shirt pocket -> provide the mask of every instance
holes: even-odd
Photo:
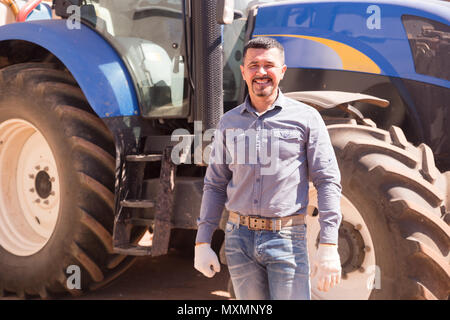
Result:
[[[273,139],[271,147],[276,149],[271,149],[277,152],[278,150],[279,157],[281,160],[288,159],[292,157],[298,157],[300,150],[301,146],[300,137],[300,132],[296,130],[288,129],[274,129],[272,132]]]

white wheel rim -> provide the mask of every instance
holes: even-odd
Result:
[[[341,283],[327,292],[317,290],[317,277],[311,278],[311,293],[312,299],[319,300],[367,300],[373,289],[379,289],[380,285],[380,271],[376,264],[376,259],[372,239],[368,228],[362,216],[349,199],[343,195],[341,199],[341,209],[343,217],[343,221],[357,227],[365,246],[364,258],[359,269],[346,274],[346,278],[341,280]],[[311,267],[317,251],[316,240],[319,236],[320,228],[318,216],[313,217],[312,214],[317,205],[317,191],[310,185],[308,213],[306,218],[307,228],[307,235],[309,259]]]
[[[59,178],[55,159],[49,145],[40,131],[29,122],[19,119],[11,119],[0,124],[0,246],[11,253],[18,256],[28,256],[36,253],[45,246],[53,233],[58,219],[60,202],[60,191]]]

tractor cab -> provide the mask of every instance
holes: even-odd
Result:
[[[80,17],[83,23],[93,28],[109,41],[122,57],[130,70],[138,96],[140,110],[143,117],[152,119],[183,118],[195,119],[195,111],[190,109],[190,103],[193,99],[194,90],[197,86],[194,79],[200,64],[205,63],[195,58],[203,54],[196,49],[201,41],[196,34],[200,25],[194,2],[179,0],[147,1],[121,0],[89,0],[83,2],[80,7],[70,6],[68,2],[55,1],[57,14],[66,19],[71,27],[82,27],[74,22]],[[222,42],[223,52],[223,67],[220,73],[224,73],[223,81],[224,103],[226,110],[233,107],[243,98],[242,81],[239,69],[245,37],[247,18],[249,5],[255,4],[259,1],[236,1],[232,9],[236,19],[230,23],[217,29],[213,40]]]

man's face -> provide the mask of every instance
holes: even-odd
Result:
[[[243,65],[240,66],[242,75],[248,86],[250,92],[250,96],[266,97],[276,93],[277,91],[279,82],[283,79],[287,66],[283,63],[280,50],[276,48],[267,49],[249,48],[246,53]]]

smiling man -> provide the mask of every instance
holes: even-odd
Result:
[[[337,249],[338,229],[341,221],[340,204],[341,191],[339,170],[326,127],[319,113],[313,108],[284,96],[278,87],[287,69],[284,60],[284,48],[273,38],[258,37],[249,41],[245,47],[241,73],[248,87],[248,95],[244,103],[224,114],[220,120],[214,141],[206,174],[195,249],[194,267],[209,278],[221,270],[218,258],[210,246],[212,235],[219,223],[224,205],[230,213],[225,232],[225,250],[228,267],[237,299],[310,299],[309,261],[307,252],[305,215],[308,202],[309,179],[313,182],[318,194],[319,220],[321,228],[318,251],[313,263],[313,273],[318,275],[318,289],[326,291],[340,282],[341,270],[340,259]],[[245,142],[245,151],[256,155],[256,162],[246,162],[226,161],[223,149],[228,154],[237,154],[231,140],[224,138],[231,129],[253,134],[236,135],[236,139]],[[266,149],[277,155],[275,170],[265,171],[267,159]]]
[[[288,67],[284,63],[284,49],[279,43],[269,38],[257,38],[258,41],[250,42],[250,46],[247,46],[244,50],[244,65],[240,66],[242,75],[248,86],[251,103],[258,111],[263,112],[275,101],[278,95],[278,83],[282,80]],[[262,43],[271,42],[273,45],[273,48],[265,49]]]

